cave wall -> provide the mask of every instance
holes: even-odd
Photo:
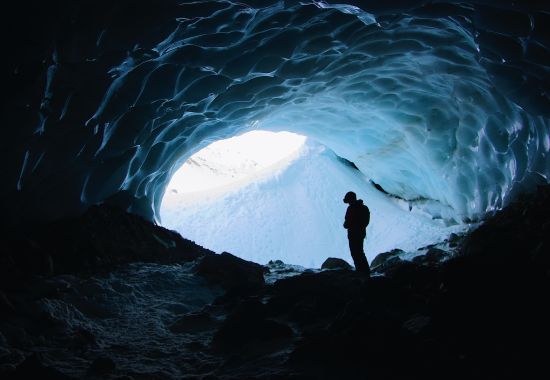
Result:
[[[169,177],[186,156],[208,142],[255,128],[295,131],[312,136],[358,166],[366,175],[392,193],[408,199],[429,198],[442,206],[429,211],[454,219],[473,219],[506,203],[517,194],[547,180],[549,172],[549,71],[550,17],[547,7],[536,2],[449,2],[400,1],[389,4],[375,1],[355,2],[358,8],[322,2],[305,5],[293,1],[203,2],[192,3],[169,1],[59,1],[47,3],[33,2],[17,5],[6,18],[3,32],[5,55],[2,71],[3,83],[1,161],[3,175],[1,191],[5,223],[12,225],[52,219],[81,212],[85,207],[108,199],[153,220]]]

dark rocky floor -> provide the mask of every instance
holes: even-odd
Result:
[[[137,218],[108,208],[95,208],[78,221],[62,222],[51,227],[47,233],[25,238],[21,257],[14,239],[3,256],[0,310],[4,319],[21,317],[28,298],[50,296],[55,289],[31,289],[31,279],[67,271],[86,271],[105,270],[113,265],[136,260],[171,262],[196,260],[196,273],[227,289],[226,293],[202,311],[182,317],[173,327],[177,331],[196,329],[213,330],[212,338],[208,346],[197,344],[196,350],[220,359],[205,375],[186,378],[223,379],[459,379],[546,378],[549,353],[550,322],[550,187],[539,187],[537,194],[525,197],[489,218],[482,226],[458,242],[456,255],[442,262],[438,251],[412,261],[400,260],[389,254],[378,259],[376,269],[370,279],[347,268],[307,273],[266,285],[262,278],[263,267],[237,258],[229,254],[215,255],[168,231]],[[39,356],[29,356],[14,372],[4,372],[1,378],[65,378],[62,374],[41,364]],[[96,363],[90,377],[122,378],[106,363]],[[68,241],[54,237],[66,232],[79,237]],[[23,269],[36,257],[41,257],[41,263]],[[74,256],[83,250],[85,261],[75,260]]]

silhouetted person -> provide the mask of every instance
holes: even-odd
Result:
[[[352,256],[356,270],[370,275],[370,268],[363,249],[363,243],[366,236],[366,228],[370,220],[370,211],[366,205],[364,205],[362,200],[357,200],[356,193],[349,191],[344,197],[343,202],[349,204],[346,212],[344,226],[348,232],[348,237],[351,256]]]

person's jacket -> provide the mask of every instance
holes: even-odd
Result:
[[[355,231],[360,232],[364,232],[366,227],[363,223],[361,214],[362,212],[363,200],[359,199],[353,203],[348,206],[347,210],[345,215],[344,228],[348,229],[348,232]]]

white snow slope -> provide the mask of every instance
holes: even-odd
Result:
[[[371,223],[368,228],[365,251],[370,262],[378,253],[398,248],[408,251],[442,240],[451,233],[464,229],[464,225],[446,226],[442,220],[433,220],[431,216],[414,207],[409,211],[409,203],[388,196],[375,189],[360,172],[345,164],[329,149],[311,140],[307,141],[301,148],[286,158],[245,177],[211,190],[185,191],[185,188],[174,188],[173,182],[169,185],[161,207],[162,224],[203,246],[218,252],[227,251],[245,259],[264,264],[272,259],[313,268],[319,267],[327,257],[338,257],[352,263],[348,248],[346,231],[342,225],[347,205],[341,201],[347,191],[355,191],[371,209]],[[195,166],[194,171],[202,171],[203,181],[208,182],[207,176],[227,177],[229,172],[227,161],[220,155],[218,160],[206,161],[199,154],[193,157]]]

